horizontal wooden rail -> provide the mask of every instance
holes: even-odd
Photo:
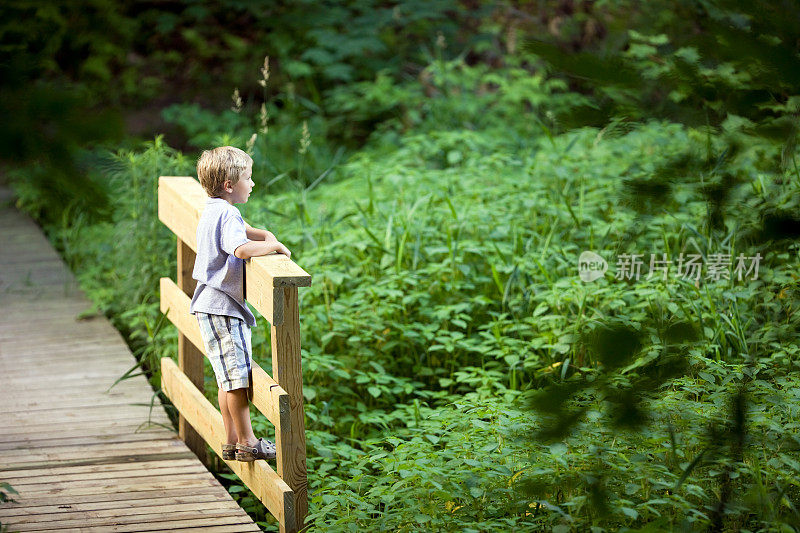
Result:
[[[275,382],[273,378],[258,365],[255,361],[251,361],[253,393],[252,402],[256,408],[266,416],[275,427],[277,432],[281,432],[288,436],[290,429],[290,405],[288,393]],[[191,343],[208,358],[203,342],[199,325],[195,317],[189,313],[190,300],[170,278],[161,278],[160,282],[161,302],[161,310],[180,332],[188,338]]]
[[[158,212],[159,218],[173,233],[177,235],[178,239],[187,245],[196,253],[197,249],[196,231],[199,220],[208,197],[197,181],[191,177],[167,177],[161,176],[159,180],[158,191]]]
[[[162,388],[170,400],[193,427],[221,458],[222,443],[227,442],[224,424],[220,413],[190,381],[170,358],[161,358]],[[264,504],[287,531],[297,531],[295,516],[295,494],[289,486],[265,461],[241,462],[233,460],[225,462]]]

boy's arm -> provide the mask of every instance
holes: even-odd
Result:
[[[266,230],[253,228],[249,224],[245,223],[246,231],[246,235],[248,239],[256,241],[272,241],[277,242],[276,236],[270,232]]]
[[[290,251],[272,235],[271,241],[265,230],[257,230],[248,225],[242,218],[239,213],[230,211],[223,216],[220,246],[223,251],[240,259],[247,260],[252,257],[266,255],[274,252],[278,252],[290,256]],[[265,240],[249,240],[255,238],[267,239]]]
[[[253,257],[267,255],[276,252],[284,254],[290,258],[292,253],[281,243],[276,240],[272,241],[262,241],[252,240],[237,247],[234,252],[235,257],[245,260],[247,260]]]

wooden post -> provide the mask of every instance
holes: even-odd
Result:
[[[179,332],[178,339],[178,366],[202,394],[204,390],[204,354],[193,345],[185,335]],[[191,298],[196,286],[196,281],[192,277],[196,253],[178,237],[177,244],[177,285],[183,292]],[[183,415],[179,415],[179,435],[186,444],[208,468],[209,463],[205,441],[195,429],[190,426]]]
[[[280,432],[276,432],[277,464],[278,475],[291,487],[295,495],[295,521],[298,531],[302,531],[305,526],[304,522],[308,507],[307,496],[306,458],[300,339],[298,289],[294,286],[282,287],[284,304],[282,325],[271,327],[272,363],[273,379],[289,394],[291,428],[288,439],[283,439]],[[282,523],[279,531],[286,533]]]

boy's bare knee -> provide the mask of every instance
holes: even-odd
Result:
[[[238,403],[249,402],[248,388],[239,388],[228,391],[227,390],[228,394],[232,395],[236,402]]]

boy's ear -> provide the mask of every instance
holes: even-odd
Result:
[[[227,189],[232,188],[231,180],[225,180],[223,183],[223,189],[227,192],[232,192]]]

